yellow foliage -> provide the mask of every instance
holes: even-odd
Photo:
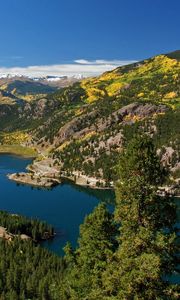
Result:
[[[7,84],[2,85],[0,86],[0,90],[7,90]]]
[[[152,96],[155,96],[156,92],[154,90],[149,93],[151,97]]]
[[[173,79],[176,80],[179,78],[179,73],[178,75],[177,73],[173,75]]]
[[[80,108],[75,111],[75,116],[77,116],[81,115],[83,111],[82,108]]]
[[[81,138],[77,141],[82,141],[90,139],[92,136],[96,135],[96,132],[94,131],[92,131],[86,134]]]
[[[166,99],[172,99],[176,97],[177,95],[177,93],[173,91],[168,93],[163,97]]]
[[[154,119],[161,115],[165,115],[165,112],[160,112],[158,113],[154,113],[153,116]]]
[[[99,81],[108,81],[120,79],[121,75],[118,74],[113,71],[111,72],[107,72],[102,75],[99,77]]]
[[[86,86],[85,91],[86,89],[87,97],[87,102],[89,102],[90,103],[100,99],[104,97],[105,95],[105,91],[101,89],[95,88],[97,87],[90,86]]]
[[[144,92],[141,92],[136,96],[140,98],[144,96]]]
[[[119,91],[120,93],[121,88],[125,85],[121,82],[115,82],[107,86],[106,91],[107,91],[109,96],[111,96],[116,95]]]
[[[121,69],[116,69],[112,71],[107,72],[96,78],[90,78],[86,79],[81,82],[81,87],[86,91],[87,97],[87,102],[91,102],[98,101],[106,96],[115,96],[120,93],[123,88],[128,85],[131,87],[131,83],[135,80],[139,80],[139,81],[147,79],[149,80],[149,82],[154,80],[154,76],[156,78],[157,74],[162,74],[164,81],[162,86],[159,87],[163,89],[167,83],[168,78],[170,73],[172,78],[177,82],[179,74],[180,66],[180,62],[175,59],[168,58],[166,55],[159,55],[149,60],[145,60],[143,63],[139,63],[127,72],[121,72]],[[136,92],[138,98],[144,97],[144,99],[155,96],[162,99],[161,92],[156,91],[152,91],[149,84],[144,84],[143,89],[140,83],[139,87]],[[164,99],[171,99],[176,97],[176,94],[168,93]]]
[[[144,118],[140,118],[140,116],[129,114],[126,116],[125,116],[124,120],[127,121],[135,121],[136,122],[141,120]]]
[[[65,142],[56,149],[57,151],[61,151],[67,146],[70,144],[70,141],[67,141]]]
[[[27,133],[19,131],[15,131],[17,132],[9,133],[4,133],[2,136],[3,145],[4,144],[9,145],[16,144],[20,144],[28,140],[29,136]]]

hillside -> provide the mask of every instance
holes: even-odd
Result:
[[[107,72],[96,78],[88,78],[43,97],[32,102],[23,101],[22,103],[13,102],[13,105],[6,103],[1,103],[0,116],[0,124],[1,128],[0,139],[2,144],[13,143],[22,143],[22,137],[26,137],[23,143],[29,147],[33,147],[53,158],[55,163],[59,166],[62,174],[71,175],[79,174],[97,178],[96,184],[100,186],[102,178],[107,184],[116,178],[115,167],[119,154],[136,132],[147,132],[153,137],[163,162],[170,167],[175,178],[179,178],[180,135],[179,137],[180,119],[180,50],[168,54],[156,56],[141,62],[117,68],[113,71]]]

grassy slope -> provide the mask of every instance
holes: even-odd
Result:
[[[20,145],[14,144],[15,145],[11,144],[13,145],[0,145],[0,153],[2,153],[13,154],[22,156],[27,157],[37,157],[37,153],[35,149],[27,147],[24,147]]]

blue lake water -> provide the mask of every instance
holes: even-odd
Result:
[[[24,171],[26,167],[32,160],[10,155],[4,155],[0,155],[0,210],[5,210],[9,212],[20,214],[30,217],[36,217],[53,225],[57,234],[53,240],[45,242],[45,246],[58,254],[63,254],[63,248],[68,240],[75,247],[79,233],[79,226],[83,221],[86,215],[93,211],[94,207],[101,201],[108,201],[114,198],[114,194],[110,191],[94,190],[90,190],[85,188],[81,188],[69,183],[62,184],[51,190],[33,188],[30,186],[20,185],[8,179],[6,175],[9,173]]]

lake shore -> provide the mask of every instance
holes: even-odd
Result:
[[[75,184],[86,188],[104,190],[115,190],[114,184],[112,181],[107,184],[105,180],[101,178],[92,177],[88,176],[77,170],[74,171],[69,174],[68,171],[61,171],[61,167],[55,163],[53,158],[43,156],[43,159],[38,160],[34,160],[32,164],[28,165],[26,168],[28,172],[15,173],[7,175],[9,179],[15,181],[20,184],[25,184],[34,186],[39,187],[50,188],[55,186],[61,183],[65,179],[69,180]],[[179,183],[177,182],[169,186],[159,187],[158,194],[164,196],[168,194],[172,196],[180,197],[179,190]],[[1,150],[1,145],[0,148],[0,153],[2,153]],[[19,155],[23,157],[20,153]]]
[[[60,179],[44,177],[40,177],[32,174],[30,173],[21,172],[19,173],[8,174],[7,176],[9,179],[14,181],[20,184],[25,184],[38,187],[50,188],[55,186],[61,183]]]

